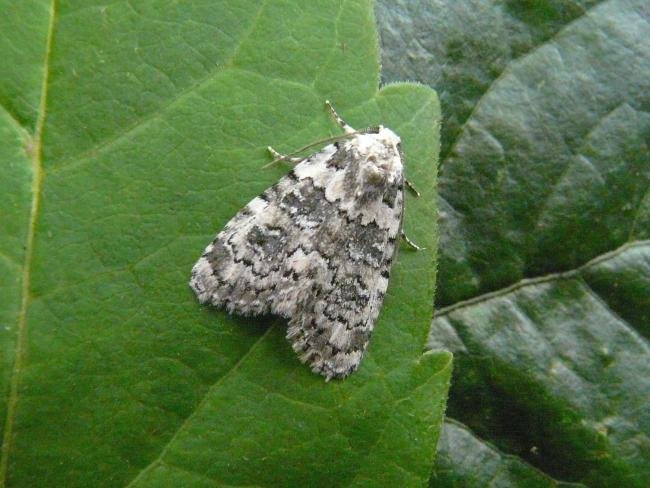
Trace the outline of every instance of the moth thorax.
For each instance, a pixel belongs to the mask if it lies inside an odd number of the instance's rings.
[[[363,177],[366,183],[375,186],[382,186],[386,184],[392,184],[401,173],[402,169],[401,160],[397,148],[386,146],[380,146],[378,152],[371,152],[366,155],[363,167]]]
[[[390,183],[394,178],[394,172],[392,167],[385,158],[378,161],[372,155],[368,157],[367,163],[364,167],[363,176],[367,184],[374,186],[383,186],[387,183]]]

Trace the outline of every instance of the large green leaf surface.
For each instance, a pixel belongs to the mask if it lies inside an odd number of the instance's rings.
[[[1,2],[0,53],[4,61],[0,82],[0,203],[2,208],[0,250],[0,378],[3,439],[0,486],[421,486],[429,481],[451,370],[449,352],[423,353],[431,318],[435,275],[436,197],[439,109],[435,92],[419,84],[397,84],[378,90],[379,66],[374,17],[370,1],[116,2],[61,2],[55,1]],[[423,194],[419,200],[409,194],[404,225],[411,238],[428,249],[418,253],[403,248],[394,267],[384,308],[362,368],[347,380],[327,383],[300,363],[284,338],[286,323],[272,318],[244,319],[199,306],[188,286],[190,268],[212,236],[245,204],[288,170],[280,165],[264,170],[269,143],[283,152],[340,132],[325,110],[324,99],[331,99],[341,114],[356,128],[384,123],[403,137],[408,176]]]
[[[456,1],[379,2],[378,7],[384,80],[415,79],[438,89],[444,114],[439,185],[440,238],[437,304],[428,347],[453,351],[457,359],[447,413],[456,420],[445,424],[433,486],[550,486],[567,481],[594,486],[647,486],[650,481],[650,344],[650,87],[650,7],[643,0],[510,2],[466,0]]]

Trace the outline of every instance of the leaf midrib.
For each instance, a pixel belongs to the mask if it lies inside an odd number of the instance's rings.
[[[561,279],[567,279],[575,277],[587,268],[617,256],[632,248],[650,246],[650,239],[646,240],[639,240],[628,242],[611,251],[599,255],[575,268],[568,270],[520,280],[510,285],[497,290],[481,294],[464,300],[458,301],[450,305],[436,310],[434,314],[434,320],[447,315],[456,310],[461,309],[481,303],[510,293],[523,287],[544,283]]]
[[[29,219],[22,279],[22,299],[18,319],[14,365],[10,383],[10,387],[0,461],[0,487],[6,486],[8,472],[9,458],[18,397],[19,381],[25,350],[26,320],[30,299],[30,282],[32,261],[36,228],[40,206],[40,199],[43,179],[42,156],[42,141],[43,131],[46,115],[50,62],[55,21],[56,17],[56,0],[50,0],[50,16],[46,40],[41,95],[31,154],[29,154],[32,165],[32,199]]]

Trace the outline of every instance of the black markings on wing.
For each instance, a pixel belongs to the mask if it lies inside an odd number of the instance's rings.
[[[350,219],[340,211],[332,219],[336,222],[337,232],[326,235],[326,227],[317,233],[320,252],[329,256],[330,263],[329,272],[330,279],[326,284],[312,287],[297,312],[289,322],[288,338],[303,361],[309,363],[313,370],[329,378],[346,376],[357,369],[366,348],[379,313],[386,291],[398,230],[382,228],[373,220],[365,224],[361,224],[361,217]],[[401,223],[403,208],[403,193],[397,190],[392,207],[384,206],[381,210],[390,212],[394,221]]]
[[[202,302],[208,302],[218,307],[225,307],[231,312],[246,315],[274,313],[289,317],[296,308],[289,305],[296,299],[302,273],[296,264],[304,255],[295,255],[297,250],[302,249],[306,255],[311,251],[304,229],[322,219],[321,212],[327,211],[328,202],[323,202],[313,190],[313,183],[308,179],[299,180],[295,170],[291,170],[288,174],[253,200],[234,216],[217,236],[194,267],[190,284]],[[307,167],[324,164],[321,155],[325,150],[316,154],[299,164]],[[281,300],[286,306],[280,312],[275,305]],[[296,226],[297,220],[306,225]],[[293,260],[286,256],[293,256]]]

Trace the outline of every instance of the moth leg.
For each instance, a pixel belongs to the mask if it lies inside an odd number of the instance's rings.
[[[348,125],[338,114],[333,107],[329,100],[326,100],[325,103],[329,110],[332,116],[335,120],[338,125],[343,129],[346,134],[351,134],[356,133],[355,129]]]
[[[274,158],[274,162],[279,161],[283,161],[288,162],[294,164],[301,162],[304,158],[295,157],[291,157],[280,153],[270,146],[267,147],[267,148]]]
[[[401,238],[406,242],[408,246],[417,251],[421,251],[426,249],[427,248],[421,247],[416,244],[407,236],[403,230],[401,232]]]
[[[404,180],[406,185],[412,192],[415,196],[419,197],[421,196],[420,193],[408,179],[406,179]]]

